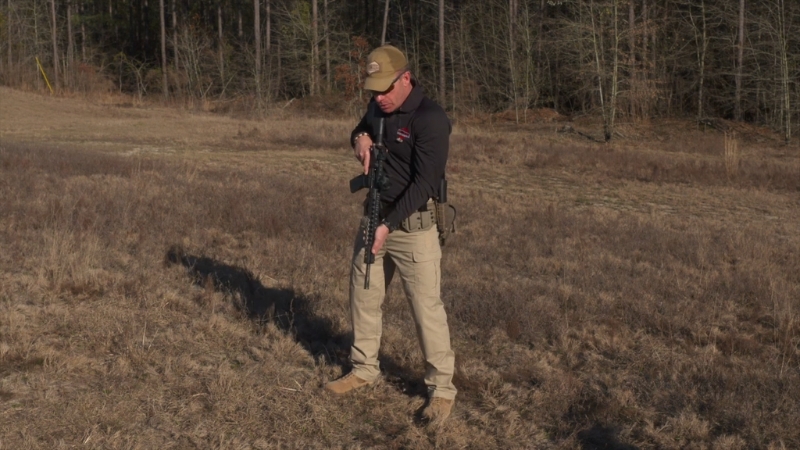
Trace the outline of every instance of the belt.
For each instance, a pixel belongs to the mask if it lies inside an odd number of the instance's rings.
[[[435,211],[435,204],[433,199],[429,199],[426,203],[416,210],[416,212]],[[396,203],[392,202],[387,202],[381,201],[381,209],[384,210],[388,209],[390,207],[394,207]]]

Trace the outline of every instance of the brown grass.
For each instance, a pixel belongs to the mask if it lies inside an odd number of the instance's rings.
[[[360,200],[346,192],[346,181],[359,170],[346,145],[348,122],[278,118],[258,123],[157,109],[119,110],[83,103],[24,97],[29,112],[52,126],[41,133],[26,114],[12,114],[13,102],[0,103],[0,360],[0,448],[715,448],[794,448],[800,446],[800,216],[798,209],[798,155],[739,142],[739,172],[729,177],[722,135],[686,135],[684,143],[627,141],[600,147],[540,128],[535,133],[456,128],[450,165],[451,200],[459,206],[459,231],[444,250],[443,287],[457,358],[459,395],[454,416],[440,431],[417,424],[413,414],[422,403],[422,363],[407,306],[399,286],[393,286],[386,300],[382,382],[346,398],[330,397],[321,385],[346,370],[348,342],[347,273]]]

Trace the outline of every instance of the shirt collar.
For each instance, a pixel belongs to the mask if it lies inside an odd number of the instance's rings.
[[[399,109],[398,107],[398,112],[402,112],[406,113],[411,112],[418,108],[424,96],[424,91],[421,85],[415,84],[412,89],[408,96]]]

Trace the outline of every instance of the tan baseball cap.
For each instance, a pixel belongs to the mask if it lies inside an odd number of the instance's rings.
[[[364,89],[379,92],[383,92],[389,89],[395,79],[397,72],[407,69],[407,60],[403,52],[391,45],[384,45],[374,50],[368,55],[366,69],[368,75],[364,84]]]

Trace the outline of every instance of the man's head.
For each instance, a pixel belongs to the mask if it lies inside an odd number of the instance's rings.
[[[407,60],[402,51],[390,45],[385,45],[372,51],[367,59],[367,78],[363,88],[369,91],[384,113],[391,113],[398,109],[404,102],[413,88]]]

